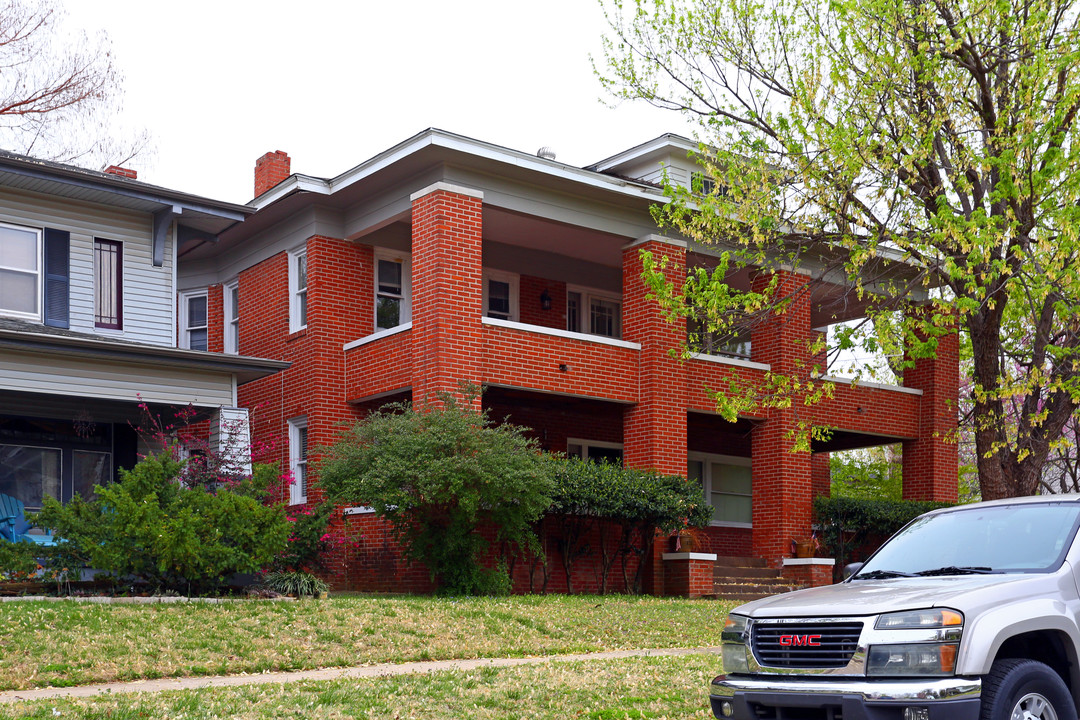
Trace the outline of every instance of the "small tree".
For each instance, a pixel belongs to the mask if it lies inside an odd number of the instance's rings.
[[[657,530],[668,533],[685,526],[705,526],[711,518],[712,509],[704,500],[700,484],[675,476],[648,470],[631,469],[612,464],[591,462],[570,458],[552,461],[555,490],[550,513],[556,517],[562,532],[561,550],[568,591],[572,592],[572,569],[575,559],[590,552],[584,538],[598,521],[606,521],[620,528],[619,540],[613,544],[601,526],[599,536],[600,563],[599,584],[601,593],[607,593],[608,576],[616,561],[620,561],[625,591],[641,592],[644,558],[649,557]],[[629,577],[629,560],[635,556],[639,560],[633,579]]]
[[[498,547],[535,552],[538,544],[532,525],[550,504],[551,484],[535,441],[525,438],[520,427],[493,424],[484,412],[476,412],[447,396],[442,406],[415,408],[407,404],[393,404],[378,410],[342,433],[336,443],[325,450],[317,469],[322,489],[337,502],[367,504],[374,508],[377,515],[389,522],[407,557],[425,564],[445,594],[470,594],[508,591],[510,580],[503,561],[497,569],[485,568],[480,561],[489,544],[480,529],[492,529]]]
[[[0,0],[0,66],[4,70],[0,78],[0,137],[5,148],[47,159],[73,162],[85,166],[99,168],[109,164],[122,164],[147,151],[150,136],[145,132],[119,127],[116,121],[122,106],[122,75],[115,67],[109,41],[104,31],[91,38],[84,32],[73,32],[65,26],[65,14],[60,0]]]

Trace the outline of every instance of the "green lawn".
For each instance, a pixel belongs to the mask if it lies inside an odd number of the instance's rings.
[[[709,718],[707,683],[719,670],[719,657],[699,655],[667,658],[645,658],[549,664],[522,667],[341,681],[313,682],[168,692],[159,694],[119,694],[74,701],[48,700],[16,706],[0,706],[0,718],[67,718],[125,720],[147,718],[197,720],[216,718],[370,718],[439,720],[525,718],[532,720],[579,718],[598,720]]]
[[[718,645],[723,619],[731,603],[625,596],[526,596],[505,598],[346,597],[291,603],[256,601],[222,604],[120,605],[56,602],[0,603],[0,690],[166,677],[336,667],[385,662],[486,657],[513,657],[652,647],[708,647]]]

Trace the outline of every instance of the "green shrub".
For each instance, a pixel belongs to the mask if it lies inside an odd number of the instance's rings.
[[[628,576],[628,562],[632,556],[642,559],[650,555],[657,530],[668,533],[687,526],[705,527],[711,519],[713,509],[705,502],[700,483],[648,470],[630,469],[615,464],[590,462],[574,458],[552,458],[548,466],[554,481],[552,504],[548,511],[560,529],[560,548],[568,590],[572,592],[572,565],[577,558],[590,552],[583,541],[595,522],[606,521],[620,528],[620,539],[611,545],[606,532],[599,533],[600,562],[598,570],[600,592],[606,592],[609,572],[616,561],[621,561],[624,590],[641,592],[643,563],[639,562],[633,579]]]
[[[920,501],[882,500],[818,497],[814,502],[815,521],[821,529],[821,542],[826,555],[836,559],[837,572],[854,559],[862,559],[914,518],[933,509],[948,507],[951,503]]]
[[[485,568],[481,561],[490,543],[479,531],[482,527],[494,531],[496,547],[505,555],[523,548],[534,550],[538,544],[532,525],[550,505],[551,480],[544,470],[544,461],[534,442],[524,436],[521,429],[510,425],[493,425],[484,412],[476,412],[446,396],[443,406],[416,409],[404,403],[384,407],[342,433],[317,466],[322,489],[337,503],[372,505],[377,515],[388,521],[406,556],[426,565],[443,594],[491,594],[505,592],[510,585],[505,564]]]
[[[47,497],[34,523],[51,529],[87,561],[90,566],[119,578],[142,580],[160,589],[202,593],[219,588],[230,574],[254,572],[269,564],[284,548],[289,528],[280,505],[266,506],[253,496],[224,488],[186,487],[179,481],[185,467],[166,451],[142,460],[131,470],[121,470],[119,482],[94,487],[98,498],[88,501],[77,496],[65,506]]]
[[[264,574],[263,584],[268,588],[276,592],[287,595],[293,595],[299,598],[306,596],[316,596],[329,590],[327,583],[312,573],[300,571],[275,571]]]
[[[41,568],[39,562],[40,548],[35,544],[28,542],[12,542],[6,539],[0,539],[0,580],[7,581],[24,581],[32,578]]]

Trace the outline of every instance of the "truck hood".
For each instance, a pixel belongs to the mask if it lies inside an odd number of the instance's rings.
[[[932,607],[950,607],[965,613],[988,604],[1004,593],[1011,601],[1024,596],[1060,592],[1068,587],[1061,584],[1066,579],[1060,571],[1056,573],[945,576],[854,581],[778,595],[744,604],[732,612],[759,618],[803,616],[861,616]]]

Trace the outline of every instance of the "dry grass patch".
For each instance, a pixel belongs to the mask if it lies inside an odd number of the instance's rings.
[[[78,603],[6,603],[0,606],[0,690],[166,677],[338,667],[370,663],[487,657],[508,657],[655,647],[702,647],[718,645],[718,633],[730,603],[618,596],[526,596],[505,598],[349,597],[293,603],[249,602],[227,604],[105,605]]]
[[[17,707],[0,707],[0,718],[74,718],[124,720],[139,718],[206,720],[213,718],[263,719],[300,717],[322,719],[359,718],[405,720],[411,718],[437,720],[528,718],[538,720],[576,718],[599,720],[710,718],[706,684],[719,670],[719,657],[706,655],[676,657],[577,662],[367,679],[179,691],[151,695],[123,694],[76,701],[41,701]]]

